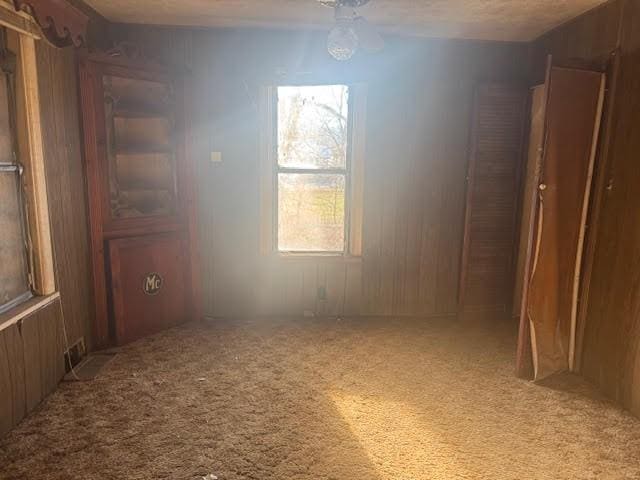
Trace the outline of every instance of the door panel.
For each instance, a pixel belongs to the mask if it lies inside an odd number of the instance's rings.
[[[459,308],[461,313],[482,312],[506,312],[511,304],[515,227],[527,94],[526,90],[516,86],[506,85],[484,85],[477,88],[472,128],[473,132],[468,177],[465,231],[459,292]]]
[[[540,379],[556,372],[569,369],[574,348],[576,311],[584,231],[604,88],[604,77],[602,73],[553,67],[551,71],[546,118],[546,135],[541,177],[538,193],[538,231],[536,237],[526,310],[530,324],[535,378]]]
[[[191,316],[187,296],[190,289],[188,272],[187,243],[182,233],[174,233],[119,239],[109,241],[109,248],[111,271],[111,284],[116,335],[116,342],[121,345],[187,321]]]

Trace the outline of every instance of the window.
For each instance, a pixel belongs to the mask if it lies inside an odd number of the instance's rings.
[[[29,312],[56,299],[54,272],[46,184],[45,180],[35,41],[40,37],[30,26],[33,20],[17,15],[25,22],[0,28],[0,330],[17,321]],[[27,303],[31,297],[38,297]]]
[[[264,255],[346,256],[359,258],[362,248],[366,98],[366,85],[329,84],[319,85],[265,87],[261,92],[261,250]]]
[[[281,253],[334,254],[354,253],[350,247],[352,234],[351,224],[358,225],[358,218],[354,219],[352,213],[354,204],[353,191],[357,182],[354,178],[353,144],[354,120],[354,89],[344,85],[315,85],[311,86],[280,86],[271,90],[272,122],[270,126],[273,156],[269,160],[272,177],[272,195],[263,201],[270,201],[273,209],[271,231],[273,241],[272,250]]]
[[[28,254],[28,226],[26,222],[22,178],[23,168],[18,162],[15,112],[16,108],[15,96],[16,74],[16,55],[8,49],[6,31],[3,27],[0,31],[0,266],[0,314],[8,310],[32,296],[30,282]]]

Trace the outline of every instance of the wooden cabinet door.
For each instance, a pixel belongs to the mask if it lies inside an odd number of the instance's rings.
[[[188,270],[188,245],[183,234],[179,233],[164,234],[109,240],[110,276],[114,315],[116,342],[121,345],[184,322],[191,318],[188,292],[190,288]]]

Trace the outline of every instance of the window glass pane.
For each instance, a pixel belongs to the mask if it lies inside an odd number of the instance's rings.
[[[325,168],[346,168],[348,124],[348,87],[340,85],[278,87],[278,162],[280,166],[290,168],[320,169]]]
[[[27,262],[24,238],[22,227],[22,218],[19,200],[19,181],[17,172],[0,171],[0,312],[5,310],[19,299],[30,296],[30,291],[27,273]]]
[[[345,243],[345,176],[340,174],[334,175],[312,174],[278,174],[278,247],[280,251],[317,252],[343,252]]]

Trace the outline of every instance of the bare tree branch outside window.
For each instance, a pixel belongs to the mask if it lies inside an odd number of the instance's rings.
[[[343,252],[345,247],[346,213],[345,195],[348,176],[349,90],[347,86],[339,85],[279,87],[277,108],[278,144],[277,162],[278,178],[278,250],[292,252]]]

